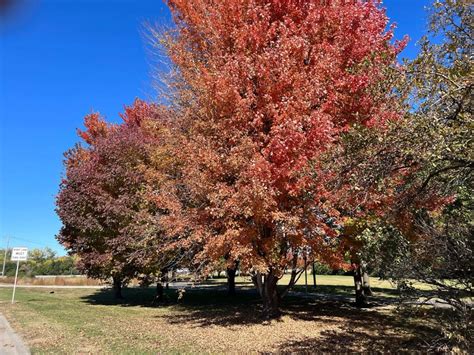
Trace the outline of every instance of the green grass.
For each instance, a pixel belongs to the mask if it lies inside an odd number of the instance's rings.
[[[419,349],[419,345],[434,332],[420,319],[414,319],[407,323],[390,310],[359,310],[347,303],[311,300],[293,296],[285,299],[282,305],[283,318],[270,322],[263,322],[260,316],[260,300],[254,291],[241,291],[249,286],[248,280],[238,279],[240,291],[236,297],[228,297],[220,284],[223,280],[213,280],[217,285],[208,289],[187,290],[182,301],[178,302],[176,290],[167,291],[168,303],[160,307],[152,307],[154,289],[129,288],[124,290],[125,302],[116,303],[110,290],[72,289],[17,289],[16,304],[10,305],[11,289],[0,288],[0,310],[27,341],[34,353],[228,353],[254,353],[262,351],[357,351],[369,350],[378,351]],[[318,292],[347,294],[352,286],[350,276],[318,276]],[[383,290],[394,289],[389,284],[375,284]]]
[[[322,294],[352,296],[354,293],[354,280],[352,276],[338,275],[316,275],[316,287],[314,287],[312,274],[308,273],[307,278],[307,288],[305,285],[305,279],[304,274],[299,278],[297,283],[294,288],[295,291]],[[393,298],[399,296],[396,285],[387,280],[382,280],[371,276],[370,281],[372,290],[376,298]],[[250,277],[237,276],[236,279],[236,284],[241,287],[253,287]],[[417,282],[413,285],[420,291],[428,293],[432,288],[428,285]],[[290,279],[290,275],[286,274],[279,282],[280,287],[287,285]],[[208,280],[209,283],[223,284],[227,281],[224,277]]]
[[[17,289],[16,305],[9,304],[12,290],[0,289],[0,302],[2,302],[2,312],[18,326],[30,341],[34,352],[72,353],[77,351],[90,352],[151,353],[156,351],[156,345],[167,352],[188,352],[187,344],[179,344],[179,348],[168,342],[158,333],[150,332],[142,326],[153,317],[159,317],[168,312],[167,308],[144,308],[144,304],[150,303],[153,296],[152,290],[127,290],[123,293],[137,304],[117,304],[113,298],[111,292],[77,289]]]

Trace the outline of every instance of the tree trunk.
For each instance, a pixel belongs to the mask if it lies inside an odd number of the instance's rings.
[[[227,278],[228,294],[231,296],[235,295],[235,283],[236,267],[232,268],[227,267]]]
[[[367,299],[366,295],[364,291],[363,284],[362,269],[360,265],[358,265],[354,271],[354,282],[355,288],[356,302],[356,306],[361,307],[363,307],[367,305]]]
[[[169,271],[165,270],[163,271],[162,272],[161,283],[164,283],[165,285],[165,289],[168,290],[169,290]]]
[[[264,305],[263,310],[263,314],[264,318],[268,319],[277,318],[280,314],[279,305],[280,297],[278,293],[277,286],[278,279],[271,271],[265,276],[264,287],[264,291],[265,289],[263,300]]]
[[[161,282],[159,282],[157,283],[156,292],[156,300],[159,302],[163,301],[164,295],[164,290],[163,286]]]
[[[253,282],[262,298],[263,302],[263,308],[262,315],[265,319],[269,319],[276,318],[280,315],[279,305],[280,301],[280,296],[278,293],[277,287],[278,277],[276,277],[274,273],[271,269],[267,274],[262,274],[258,272],[252,277]]]
[[[122,279],[118,276],[114,276],[113,279],[113,285],[114,295],[115,299],[123,299],[122,292]]]
[[[305,282],[305,293],[308,293],[308,286],[307,269],[307,259],[306,254],[305,252],[304,259],[304,266]]]
[[[361,263],[362,275],[362,286],[365,296],[372,296],[373,294],[371,290],[370,284],[370,280],[369,275],[367,271],[367,264],[364,262]]]

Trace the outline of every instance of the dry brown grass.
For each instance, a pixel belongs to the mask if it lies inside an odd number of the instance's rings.
[[[88,278],[84,276],[73,276],[71,277],[59,276],[58,276],[44,278],[28,277],[19,278],[17,284],[20,285],[30,285],[53,286],[96,286],[105,285],[104,281],[93,279]],[[0,279],[0,283],[5,284],[14,284],[14,277],[4,277]]]

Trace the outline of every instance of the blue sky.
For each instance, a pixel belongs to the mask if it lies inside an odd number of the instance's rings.
[[[158,0],[22,0],[19,5],[0,17],[0,248],[4,245],[6,236],[12,236],[10,245],[34,247],[50,247],[62,254],[66,253],[54,238],[60,227],[60,223],[54,212],[54,201],[62,171],[62,154],[77,141],[76,128],[81,127],[83,116],[92,111],[100,111],[109,120],[116,120],[124,105],[132,103],[135,97],[153,99],[155,95],[150,75],[153,60],[143,35],[145,21],[169,26],[171,17],[165,5]],[[410,35],[411,41],[402,57],[413,57],[418,53],[414,43],[425,31],[427,18],[423,7],[429,4],[429,0],[384,0],[391,21],[397,22],[396,38]]]

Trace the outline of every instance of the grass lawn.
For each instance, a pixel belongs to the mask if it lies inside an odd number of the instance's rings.
[[[151,307],[154,289],[129,288],[124,291],[125,301],[119,305],[114,301],[110,290],[72,289],[45,289],[17,288],[17,304],[10,305],[11,289],[0,288],[0,311],[22,335],[34,352],[74,353],[237,353],[319,351],[380,351],[421,350],[425,340],[436,335],[426,317],[403,319],[391,308],[357,309],[348,303],[296,297],[285,298],[282,305],[283,316],[277,320],[263,323],[260,314],[260,301],[254,291],[240,291],[236,297],[228,297],[218,284],[214,287],[187,290],[182,300],[178,303],[176,290],[168,290],[169,303],[165,306]],[[327,291],[338,292],[339,288],[349,287],[349,277],[339,276],[321,276],[318,280],[321,287],[325,286]]]
[[[308,287],[305,286],[305,277],[303,273],[294,288],[295,291],[322,294],[333,294],[349,296],[354,296],[354,280],[352,276],[338,275],[316,275],[316,287],[313,286],[313,277],[308,271],[307,280]],[[396,285],[386,280],[381,280],[371,276],[370,281],[372,290],[376,296],[383,298],[393,298],[398,296]],[[253,287],[250,277],[236,277],[236,284],[242,287]],[[429,292],[432,288],[428,285],[419,283],[414,283],[414,286],[419,290]],[[216,278],[206,281],[209,282],[219,284],[226,284],[226,278]],[[290,279],[290,275],[286,274],[279,282],[279,286],[287,285]]]

